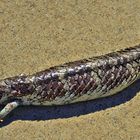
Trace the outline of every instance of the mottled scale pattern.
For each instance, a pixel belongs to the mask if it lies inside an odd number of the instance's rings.
[[[85,101],[93,99],[112,95],[120,91],[125,88],[131,84],[136,80],[140,78],[140,45],[126,49],[120,51],[114,52],[101,56],[85,59],[73,62],[67,63],[63,65],[52,67],[46,70],[36,73],[32,75],[22,75],[14,77],[1,80],[0,85],[0,103],[5,105],[8,101],[15,100],[20,100],[23,105],[59,105],[77,102],[81,101]],[[8,96],[8,100],[6,99]]]

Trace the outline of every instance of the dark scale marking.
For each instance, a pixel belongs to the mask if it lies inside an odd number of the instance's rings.
[[[4,91],[2,90],[0,90],[0,99],[1,99],[4,93]]]
[[[94,88],[95,81],[94,80],[90,80],[88,84],[84,87],[83,88],[82,93],[80,94],[85,94],[89,91],[90,91],[93,86]]]
[[[35,82],[38,86],[39,85],[47,84],[51,81],[51,77],[49,78],[38,80]]]

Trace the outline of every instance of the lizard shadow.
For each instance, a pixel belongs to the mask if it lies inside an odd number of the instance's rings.
[[[91,113],[113,107],[114,106],[116,106],[126,102],[130,100],[136,95],[139,90],[140,92],[140,80],[138,80],[135,82],[130,86],[124,90],[120,92],[121,93],[109,97],[97,99],[90,101],[89,101],[78,103],[68,105],[58,106],[53,106],[49,107],[45,106],[25,106],[19,107],[9,114],[9,115],[5,120],[4,122],[0,124],[0,128],[1,127],[5,126],[12,122],[16,120],[32,120],[30,121],[37,120],[48,120],[62,118],[68,118],[70,117],[83,115]]]

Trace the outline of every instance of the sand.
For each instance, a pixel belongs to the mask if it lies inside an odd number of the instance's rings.
[[[6,1],[2,0],[0,3],[0,79],[17,75],[22,73],[27,74],[32,74],[38,71],[57,65],[93,56],[97,56],[136,45],[140,43],[140,0],[135,0],[122,1],[114,0],[115,1],[107,0],[102,1],[90,0],[48,0],[44,1],[24,0],[18,0]],[[139,140],[140,136],[140,81],[138,81],[120,93],[114,96],[102,99],[71,105],[56,107],[19,107],[8,116],[3,124],[0,125],[0,140],[33,140],[48,140],[52,139],[69,140],[74,139],[79,140],[83,139],[96,140],[122,140],[126,139]]]

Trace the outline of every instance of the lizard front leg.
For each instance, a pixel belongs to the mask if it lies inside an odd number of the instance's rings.
[[[4,117],[6,116],[13,110],[17,107],[19,106],[19,101],[15,101],[8,103],[0,112],[0,122],[2,122]]]

